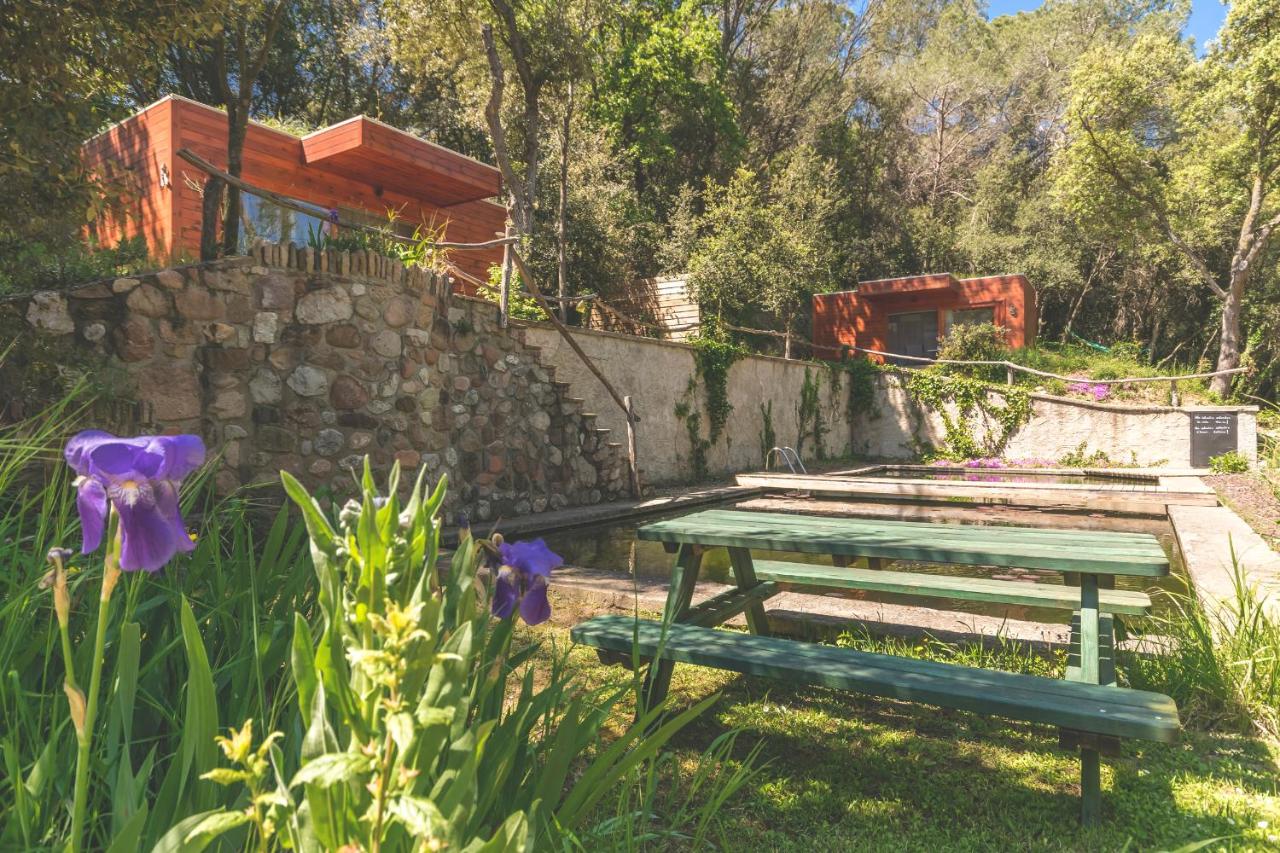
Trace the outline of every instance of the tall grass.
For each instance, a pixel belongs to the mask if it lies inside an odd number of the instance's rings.
[[[110,604],[101,702],[93,732],[85,849],[116,851],[186,849],[195,820],[240,813],[246,803],[239,791],[208,781],[222,762],[214,736],[251,719],[257,732],[280,732],[272,756],[304,756],[315,749],[315,720],[303,713],[296,672],[300,647],[321,622],[316,579],[306,528],[280,509],[273,517],[247,495],[216,499],[207,476],[193,480],[183,496],[183,515],[196,532],[195,549],[154,574],[127,573]],[[448,755],[492,781],[510,749],[525,757],[528,767],[485,795],[491,810],[509,807],[514,795],[542,797],[544,810],[564,799],[556,813],[566,850],[586,841],[586,849],[633,850],[688,842],[705,847],[717,831],[716,811],[751,777],[754,751],[745,762],[729,763],[733,737],[715,742],[692,772],[683,777],[660,750],[666,740],[712,699],[657,726],[656,716],[592,751],[612,706],[636,687],[627,681],[589,691],[572,679],[560,661],[538,676],[546,685],[535,691],[533,669],[515,665],[535,653],[530,648],[512,654],[502,680],[482,676],[466,693],[491,708],[504,727],[524,725],[517,738],[494,736],[469,765],[462,753]],[[78,391],[23,423],[0,428],[0,800],[0,850],[62,849],[70,835],[77,742],[63,688],[64,673],[44,556],[50,547],[79,545],[74,493],[61,452],[66,437],[84,422],[88,404]],[[74,667],[85,672],[92,650],[101,555],[72,558],[70,626]],[[548,708],[511,724],[504,707],[524,708],[533,696]],[[292,776],[299,762],[289,759],[273,767]],[[575,803],[584,820],[566,821],[565,809]],[[562,733],[575,727],[581,742],[568,745]],[[476,624],[488,633],[488,614],[478,614]],[[513,688],[479,691],[479,682]],[[606,803],[617,792],[616,811]],[[202,828],[199,841],[213,838]]]
[[[1268,738],[1280,738],[1280,617],[1267,601],[1249,582],[1233,551],[1232,555],[1234,596],[1216,607],[1207,608],[1192,594],[1167,593],[1174,601],[1168,615],[1148,618],[1138,628],[1141,633],[1162,638],[1161,655],[1129,653],[1121,658],[1122,670],[1131,687],[1162,692],[1176,700],[1185,723],[1199,727],[1251,731]]]
[[[131,574],[114,602],[107,642],[107,660],[117,662],[105,679],[90,789],[88,849],[106,849],[111,839],[153,840],[169,824],[163,806],[175,808],[203,768],[193,759],[215,748],[197,749],[194,731],[215,732],[220,724],[252,718],[277,722],[287,701],[285,672],[294,611],[308,613],[312,605],[310,560],[304,534],[281,513],[269,525],[245,499],[215,500],[206,482],[197,482],[184,496],[184,513],[197,532],[196,549],[156,575]],[[44,582],[46,552],[53,545],[79,545],[73,488],[61,458],[61,445],[88,409],[83,395],[73,394],[26,421],[0,429],[0,763],[0,849],[35,849],[54,846],[66,836],[75,746],[62,687],[63,671],[52,614],[52,594]],[[83,636],[92,626],[101,556],[73,559],[71,624],[77,665],[84,671],[92,645]],[[208,658],[213,690],[197,703],[191,676],[192,655]],[[195,632],[183,626],[183,596],[189,601]]]

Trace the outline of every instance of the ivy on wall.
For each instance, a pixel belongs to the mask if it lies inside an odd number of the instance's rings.
[[[762,426],[759,439],[762,462],[767,468],[768,462],[768,456],[773,447],[777,446],[777,438],[772,418],[773,402],[771,398],[765,403],[760,403],[760,410]]]
[[[977,380],[920,370],[901,373],[903,387],[915,405],[917,420],[915,425],[917,432],[923,424],[923,409],[928,408],[938,413],[944,425],[944,446],[940,448],[917,447],[922,456],[934,455],[956,460],[1000,455],[1016,431],[1029,420],[1031,413],[1031,397],[1026,390],[1001,386],[997,388]],[[975,427],[984,422],[988,425],[980,439],[975,431]]]
[[[674,414],[684,423],[690,446],[690,459],[696,478],[704,479],[708,472],[706,453],[720,438],[734,406],[729,402],[728,383],[729,368],[747,352],[735,344],[707,336],[695,338],[691,341],[695,363],[695,374],[690,379],[683,398],[675,405]],[[703,438],[701,426],[703,414],[698,407],[699,379],[702,387],[701,397],[705,400],[708,434]]]
[[[803,380],[797,414],[798,426],[798,434],[796,448],[797,455],[802,457],[806,439],[812,437],[816,456],[820,461],[826,458],[824,439],[827,429],[823,420],[819,398],[821,383],[821,374],[815,374],[806,366]]]
[[[876,378],[884,372],[883,367],[867,358],[856,358],[837,363],[849,382],[849,392],[847,398],[847,411],[849,422],[853,423],[860,415],[871,419],[878,418],[881,413],[875,402]]]

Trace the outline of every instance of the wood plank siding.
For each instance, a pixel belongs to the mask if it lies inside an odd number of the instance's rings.
[[[696,335],[700,321],[700,309],[689,290],[686,277],[681,276],[637,280],[632,283],[624,295],[610,299],[609,303],[626,318],[652,323],[666,330],[664,337],[670,340],[682,341]],[[588,319],[588,327],[610,331],[644,333],[643,328],[623,321],[606,311],[595,310]]]
[[[302,138],[252,121],[247,129],[243,163],[243,180],[268,190],[326,209],[354,212],[368,220],[381,223],[392,209],[406,225],[444,226],[448,241],[481,242],[502,233],[505,208],[487,200],[501,191],[498,169],[360,116]],[[198,254],[202,214],[200,189],[206,176],[174,153],[184,146],[218,166],[226,167],[227,116],[222,110],[171,95],[87,142],[84,149],[87,163],[98,172],[127,174],[140,190],[137,198],[118,205],[118,211],[98,222],[96,236],[105,243],[142,233],[156,257],[164,259],[195,258]],[[489,265],[501,262],[501,249],[476,252],[453,252],[452,259],[462,271],[487,279]],[[160,167],[165,166],[171,179],[168,187],[160,187]]]

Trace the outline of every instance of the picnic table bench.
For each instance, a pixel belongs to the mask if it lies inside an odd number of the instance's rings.
[[[1174,742],[1180,729],[1176,705],[1167,696],[1117,687],[1114,674],[1112,614],[1143,614],[1151,605],[1146,593],[1105,588],[1119,575],[1158,577],[1168,573],[1168,559],[1153,535],[873,520],[713,509],[641,526],[639,539],[660,542],[677,557],[662,621],[619,616],[597,616],[571,629],[574,641],[598,648],[604,661],[624,663],[634,654],[649,662],[647,701],[652,705],[665,699],[675,661],[685,662],[749,674],[1057,726],[1061,745],[1081,751],[1082,823],[1097,822],[1101,811],[1100,754],[1115,755],[1121,738]],[[1065,680],[1053,679],[806,643],[770,636],[763,603],[785,587],[892,592],[924,597],[1038,606],[1072,611],[1072,640]],[[847,562],[859,557],[878,567],[897,560],[1060,571],[1078,587],[848,567]],[[736,587],[692,606],[703,551],[714,546],[727,548]],[[753,559],[752,550],[828,555],[836,566]],[[719,631],[714,627],[744,613],[750,634]]]

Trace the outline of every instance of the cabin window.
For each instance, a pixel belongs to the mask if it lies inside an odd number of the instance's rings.
[[[963,326],[976,325],[986,323],[995,325],[995,310],[993,306],[954,310],[949,313],[947,328],[959,325]]]
[[[257,238],[277,243],[291,242],[300,247],[311,245],[318,240],[319,235],[329,233],[332,225],[320,216],[313,216],[284,208],[253,195],[241,193],[242,217],[241,250],[245,251]]]
[[[923,363],[915,359],[936,357],[938,349],[938,313],[934,311],[925,311],[892,314],[888,315],[888,351],[895,355],[916,357],[913,359],[887,358],[888,362],[907,366],[919,366]]]

